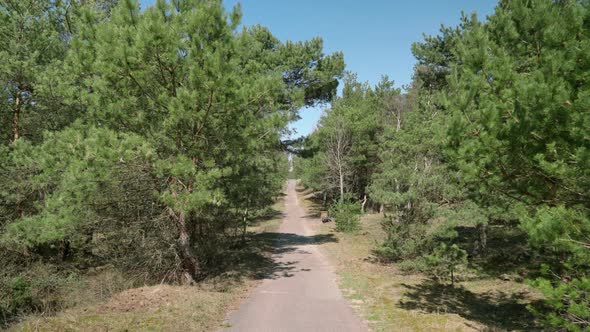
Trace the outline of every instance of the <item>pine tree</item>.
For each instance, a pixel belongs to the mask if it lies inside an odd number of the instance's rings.
[[[65,56],[66,46],[60,37],[64,32],[64,27],[61,23],[60,5],[49,1],[8,1],[0,5],[0,45],[0,79],[6,83],[1,92],[1,104],[0,125],[8,130],[2,130],[1,142],[5,144],[16,141],[21,137],[29,137],[38,140],[41,133],[39,126],[45,127],[53,120],[48,113],[54,107],[49,99],[53,96],[45,94],[44,88],[39,86],[44,76],[56,62]]]
[[[378,146],[378,138],[383,130],[383,124],[382,120],[386,113],[394,111],[390,102],[399,96],[399,89],[395,89],[392,82],[386,77],[373,89],[366,84],[358,82],[355,75],[349,75],[345,77],[342,97],[336,98],[319,122],[318,129],[308,137],[302,157],[298,159],[298,168],[302,170],[303,182],[308,185],[325,193],[326,197],[336,197],[340,200],[347,193],[351,194],[353,200],[361,202],[363,209],[369,198],[367,188],[370,183],[372,175],[379,161],[377,156]],[[390,100],[384,103],[386,99]]]
[[[590,143],[588,139],[587,80],[589,70],[588,53],[588,4],[583,2],[538,0],[534,1],[503,1],[486,24],[475,21],[471,28],[457,44],[456,52],[457,62],[451,69],[448,105],[453,117],[449,130],[449,146],[448,155],[474,191],[500,195],[509,199],[513,205],[510,209],[530,236],[532,244],[542,251],[565,254],[562,267],[552,266],[553,273],[561,275],[560,279],[540,279],[538,283],[556,312],[546,318],[551,326],[564,326],[574,331],[587,329],[590,325],[590,312],[579,308],[587,307],[589,290],[586,283],[589,259],[587,247],[590,228],[588,154]]]
[[[64,67],[67,71],[67,82],[78,91],[64,86],[65,102],[73,108],[83,109],[75,126],[63,133],[64,137],[79,137],[84,141],[80,149],[99,156],[98,165],[86,166],[84,157],[75,147],[63,174],[42,161],[16,162],[31,170],[23,183],[30,183],[34,194],[41,184],[34,173],[58,174],[51,184],[41,186],[45,192],[37,206],[44,206],[19,217],[8,226],[10,237],[26,247],[38,246],[70,238],[82,229],[92,217],[81,213],[84,201],[105,193],[101,188],[113,186],[102,176],[117,169],[117,152],[121,163],[128,163],[124,149],[109,153],[109,146],[119,146],[116,141],[129,137],[134,144],[126,145],[126,149],[146,151],[138,163],[153,179],[159,202],[157,207],[177,229],[177,250],[185,282],[191,283],[205,271],[202,261],[209,261],[227,226],[244,225],[246,221],[268,205],[281,189],[281,167],[285,166],[280,139],[290,121],[296,118],[299,107],[329,100],[334,95],[337,80],[343,69],[342,55],[338,53],[329,56],[323,55],[321,39],[295,43],[280,43],[266,28],[254,27],[236,31],[241,14],[238,6],[228,13],[219,1],[158,1],[155,6],[140,11],[138,1],[127,0],[120,3],[104,19],[104,11],[80,10]],[[88,168],[88,175],[100,185],[85,186],[86,178],[68,176],[68,167]],[[30,148],[24,147],[13,156],[29,158]],[[51,144],[39,147],[59,156],[67,150],[51,151]],[[67,179],[68,186],[58,184]],[[39,158],[50,152],[39,152]],[[145,141],[145,145],[139,144],[136,139]],[[228,225],[227,219],[237,221]]]

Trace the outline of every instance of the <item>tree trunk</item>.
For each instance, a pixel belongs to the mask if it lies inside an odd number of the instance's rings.
[[[12,134],[13,142],[16,142],[20,136],[19,129],[20,115],[21,111],[21,107],[20,92],[17,92],[15,98],[15,103],[13,111],[12,128]]]
[[[198,264],[196,259],[192,251],[190,240],[190,236],[188,233],[186,226],[186,219],[184,213],[180,212],[177,216],[177,221],[179,233],[179,246],[181,257],[183,270],[183,278],[182,282],[186,284],[190,285],[194,284],[194,276],[196,275],[198,268]]]
[[[241,238],[242,242],[243,243],[247,242],[246,241],[247,223],[248,209],[246,209],[244,214],[243,217],[242,234]]]
[[[179,250],[183,272],[183,276],[182,283],[189,285],[195,284],[194,278],[197,274],[198,270],[198,262],[192,250],[191,241],[191,237],[187,228],[187,221],[184,211],[175,211],[170,207],[167,208],[170,216],[177,224],[179,236],[178,240],[179,246]],[[178,197],[178,193],[172,189],[171,194],[175,201]],[[172,177],[170,184],[172,186],[179,181]],[[193,188],[189,185],[189,190]],[[200,228],[203,223],[199,223]],[[200,229],[201,233],[202,229]]]
[[[168,211],[170,216],[177,224],[179,236],[178,241],[179,247],[179,251],[183,273],[181,282],[187,285],[191,285],[195,283],[194,278],[198,271],[198,263],[192,251],[190,234],[187,229],[185,213],[181,211],[177,213],[172,208],[168,207]],[[177,196],[177,193],[173,191],[172,195],[176,200]]]
[[[365,212],[365,205],[367,201],[367,196],[365,193],[364,198],[361,204],[361,213],[364,214]]]
[[[340,202],[343,202],[344,200],[344,178],[342,170],[342,168],[340,165],[339,170],[339,177],[340,195]]]
[[[487,244],[487,223],[482,223],[477,225],[477,227],[479,235],[479,250],[481,255],[485,255]]]
[[[60,246],[60,251],[61,261],[64,262],[65,262],[70,255],[71,250],[70,241],[67,239],[65,239],[61,241]]]

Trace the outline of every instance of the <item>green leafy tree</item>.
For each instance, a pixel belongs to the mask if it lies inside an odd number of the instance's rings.
[[[76,104],[70,101],[67,95],[76,93],[77,89],[71,85],[70,74],[64,63],[74,32],[79,26],[81,12],[95,12],[105,3],[101,1],[91,1],[82,3],[77,1],[5,1],[0,4],[0,79],[5,83],[0,90],[0,146],[0,169],[2,173],[0,177],[0,225],[25,215],[34,209],[35,193],[25,189],[21,184],[27,175],[26,170],[18,168],[10,154],[16,141],[24,139],[35,144],[42,142],[44,131],[56,131],[64,128],[82,114]],[[108,17],[104,11],[102,17]]]
[[[0,117],[0,125],[8,130],[3,130],[1,139],[4,144],[15,141],[22,136],[27,136],[38,139],[41,132],[37,126],[47,126],[50,122],[40,117],[45,116],[49,120],[56,120],[48,113],[56,110],[56,105],[52,105],[51,95],[42,84],[56,62],[64,58],[67,49],[62,37],[65,28],[61,21],[63,17],[60,12],[64,9],[60,4],[47,1],[7,1],[0,5],[0,18],[2,22],[0,26],[0,41],[2,45],[0,49],[0,78],[5,83],[0,93],[2,102]]]
[[[335,99],[330,108],[321,119],[317,130],[307,138],[304,151],[298,161],[304,184],[321,191],[327,196],[341,200],[349,193],[360,202],[363,211],[368,199],[367,187],[370,183],[372,175],[378,163],[378,138],[383,129],[382,120],[386,113],[395,112],[395,104],[400,93],[386,77],[373,89],[366,84],[359,83],[354,75],[349,74],[345,79],[342,97]]]
[[[0,3],[0,79],[5,83],[0,91],[0,127],[7,129],[0,132],[0,142],[5,145],[22,137],[34,142],[42,140],[43,130],[58,130],[69,124],[79,115],[66,96],[66,90],[71,89],[68,70],[63,65],[73,36],[82,24],[82,15],[86,13],[105,18],[115,3],[111,0],[84,1],[8,0]]]
[[[189,283],[201,275],[224,235],[229,220],[247,220],[270,203],[280,190],[285,166],[280,139],[301,106],[327,101],[332,97],[343,67],[342,55],[338,53],[329,56],[323,55],[321,39],[295,43],[280,43],[267,29],[257,26],[236,32],[241,14],[238,6],[228,13],[219,1],[159,1],[152,7],[140,12],[138,1],[122,1],[110,11],[81,10],[65,63],[69,81],[79,91],[63,90],[68,104],[84,110],[77,125],[64,132],[62,137],[80,137],[84,145],[69,156],[65,173],[55,168],[59,163],[41,162],[43,156],[54,155],[59,159],[68,149],[53,151],[50,144],[42,145],[37,155],[27,144],[11,155],[19,160],[13,163],[31,170],[23,184],[30,184],[30,194],[45,191],[37,200],[36,207],[7,225],[10,236],[4,237],[30,248],[71,239],[90,221],[97,219],[84,203],[106,193],[102,187],[111,187],[108,176],[118,168],[118,163],[134,157],[124,155],[135,149],[146,149],[139,164],[152,180],[158,201],[155,207],[177,230],[177,249],[184,280]],[[97,165],[89,166],[82,151],[104,157]],[[50,184],[41,186],[40,181],[50,174],[56,174]],[[87,170],[80,176],[70,175],[70,171]],[[236,221],[228,226],[243,225]],[[105,20],[104,12],[111,14]],[[125,136],[133,142],[126,143]]]
[[[560,278],[539,279],[538,284],[557,313],[548,319],[550,325],[576,331],[588,329],[588,311],[577,309],[588,305],[588,289],[583,281],[588,278],[589,191],[588,154],[589,149],[587,100],[588,56],[588,4],[583,1],[503,1],[486,24],[474,20],[470,29],[457,44],[455,52],[457,59],[449,76],[448,108],[452,111],[452,121],[449,127],[449,147],[447,154],[473,191],[499,195],[510,200],[513,205],[511,209],[529,235],[532,243],[542,252],[562,255],[563,266],[552,266],[551,271]]]
[[[411,86],[407,87],[407,93],[389,102],[389,111],[381,116],[384,127],[379,139],[378,158],[380,162],[372,177],[369,190],[373,199],[382,205],[385,215],[383,226],[388,238],[377,250],[384,258],[395,261],[408,260],[406,267],[414,269],[427,269],[422,258],[437,248],[440,241],[450,240],[458,235],[454,229],[458,225],[471,226],[478,224],[485,224],[487,220],[479,207],[471,201],[467,191],[463,187],[460,174],[449,167],[443,152],[448,118],[442,95],[448,88],[446,77],[454,60],[454,47],[464,28],[443,28],[437,37],[426,36],[424,42],[413,44],[413,52],[418,61],[414,73],[414,79]],[[387,98],[381,96],[382,103],[387,103]],[[467,26],[468,22],[464,21],[462,26]]]

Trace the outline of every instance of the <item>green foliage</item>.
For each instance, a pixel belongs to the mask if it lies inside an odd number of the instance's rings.
[[[404,94],[386,77],[374,87],[358,82],[354,75],[345,75],[342,97],[335,97],[338,80],[343,78],[344,63],[342,53],[326,55],[320,38],[300,42],[280,41],[265,27],[253,26],[240,29],[240,6],[229,11],[217,0],[160,1],[143,11],[136,0],[56,1],[25,0],[0,3],[0,78],[4,83],[0,97],[0,169],[0,265],[0,318],[4,324],[20,314],[58,308],[70,270],[75,276],[104,265],[139,277],[143,282],[178,281],[205,277],[222,259],[219,248],[244,239],[247,225],[264,213],[281,191],[288,167],[284,138],[300,107],[333,101],[314,133],[302,140],[294,168],[306,186],[322,193],[339,231],[355,231],[363,208],[383,211],[386,239],[377,251],[383,259],[445,279],[466,263],[467,252],[456,245],[458,227],[475,229],[478,235],[471,254],[486,259],[487,224],[517,225],[529,235],[529,247],[547,263],[533,284],[544,294],[549,312],[540,312],[548,326],[576,331],[589,330],[590,212],[590,142],[589,135],[590,9],[588,1],[503,0],[485,22],[464,15],[458,27],[443,27],[438,36],[428,36],[411,48],[417,60],[413,81]]]
[[[33,214],[29,211],[30,215],[7,225],[6,232],[2,237],[2,242],[7,245],[19,247],[31,247],[58,242],[74,236],[80,223],[91,222],[96,219],[104,193],[104,188],[114,188],[122,185],[121,180],[113,176],[118,168],[134,167],[129,165],[148,165],[153,150],[137,136],[119,135],[109,130],[92,128],[87,130],[79,127],[73,127],[57,133],[47,135],[43,144],[31,147],[27,141],[20,141],[14,145],[12,156],[16,168],[28,176],[21,178],[20,188],[25,188],[34,192],[43,192],[43,196],[35,205]]]
[[[12,279],[8,285],[10,293],[9,297],[13,299],[9,306],[8,311],[13,313],[27,307],[34,307],[33,299],[31,294],[30,285],[21,277],[17,277]]]
[[[237,232],[268,209],[280,193],[289,167],[281,139],[302,106],[331,101],[344,67],[342,53],[324,54],[321,38],[300,42],[280,42],[266,27],[254,26],[237,30],[241,16],[239,5],[228,12],[220,1],[160,1],[142,11],[138,1],[16,1],[0,4],[0,60],[0,77],[9,85],[1,91],[0,124],[7,130],[0,133],[0,263],[9,267],[2,281],[21,276],[28,267],[41,263],[49,270],[63,267],[82,274],[99,266],[109,266],[145,282],[186,281],[203,278],[219,264],[221,249],[238,240]],[[2,303],[3,320],[19,314],[8,304],[40,311],[42,307],[26,304],[26,289],[36,289],[34,276],[22,287]],[[42,301],[59,291],[49,289],[34,299]]]
[[[388,218],[383,222],[387,237],[386,241],[376,248],[376,253],[384,260],[394,262],[404,260],[411,260],[421,253],[427,252],[427,248],[431,246],[432,237],[427,238],[422,235],[428,230],[429,226],[421,224],[401,224]]]
[[[542,292],[548,305],[553,308],[553,312],[548,313],[540,312],[532,308],[534,312],[544,320],[550,327],[565,327],[571,331],[584,331],[590,329],[590,278],[587,271],[590,266],[590,259],[588,235],[590,231],[590,218],[581,211],[563,206],[551,207],[545,207],[537,208],[535,215],[525,217],[523,221],[523,227],[528,233],[534,246],[540,250],[557,252],[567,259],[562,261],[563,266],[554,267],[544,266],[544,276],[538,278],[531,283]]]
[[[540,1],[504,1],[485,24],[475,20],[455,47],[456,63],[452,65],[446,102],[452,121],[449,126],[447,155],[472,190],[501,195],[516,202],[511,209],[529,235],[534,246],[552,255],[561,255],[563,265],[550,267],[560,278],[552,278],[553,287],[543,287],[551,299],[554,295],[552,289],[576,289],[570,285],[588,277],[589,266],[588,251],[588,209],[590,181],[588,151],[590,142],[587,136],[590,117],[583,109],[587,109],[587,77],[589,69],[587,58],[589,16],[587,3],[570,1],[556,2]],[[588,320],[566,313],[588,303],[586,295],[564,299],[558,306],[555,298],[547,301],[569,330],[589,328]]]
[[[441,163],[440,142],[436,135],[441,133],[437,124],[427,112],[407,110],[403,117],[404,124],[398,129],[397,125],[386,128],[382,141],[380,156],[382,162],[373,177],[373,181],[370,187],[372,195],[376,201],[389,207],[394,215],[394,219],[399,222],[412,223],[425,223],[440,214],[438,210],[440,205],[451,202],[458,205],[464,198],[464,192],[459,186],[460,182],[458,176]]]
[[[295,160],[295,166],[302,179],[303,184],[316,190],[324,192],[328,197],[335,200],[348,193],[361,200],[368,194],[367,187],[370,183],[372,175],[379,162],[378,157],[378,138],[383,129],[382,119],[389,116],[396,111],[399,100],[400,90],[393,87],[393,83],[385,76],[377,86],[371,88],[365,83],[358,82],[355,75],[347,75],[344,81],[343,96],[335,99],[330,108],[321,118],[318,129],[305,139],[303,151],[299,151],[300,157]]]
[[[396,262],[404,260],[412,260],[420,258],[426,254],[432,253],[442,239],[453,239],[457,235],[453,228],[454,224],[448,224],[443,222],[423,223],[401,223],[390,217],[383,220],[383,226],[387,236],[384,242],[376,251],[383,259]]]
[[[360,216],[361,212],[360,208],[360,204],[350,200],[350,199],[345,198],[334,203],[333,203],[329,210],[329,214],[333,219],[336,225],[336,230],[342,232],[353,232],[359,229],[360,225]]]
[[[57,289],[66,285],[67,279],[58,273],[55,268],[38,268],[41,266],[29,266],[28,271],[24,271],[16,276],[8,274],[6,270],[0,274],[0,326],[4,326],[11,321],[14,317],[36,311],[53,312],[57,301],[54,293]],[[8,265],[7,269],[12,268]]]
[[[333,182],[329,181],[328,170],[325,164],[325,156],[322,152],[318,152],[313,158],[297,157],[294,160],[294,164],[295,172],[299,179],[301,179],[302,184],[308,188],[318,191],[326,190],[326,188],[331,188],[333,191]]]
[[[541,290],[545,298],[546,303],[554,310],[548,313],[540,311],[534,308],[529,308],[537,315],[543,317],[544,322],[549,326],[556,328],[565,328],[570,331],[587,331],[590,320],[590,278],[584,277],[580,279],[576,278],[569,281],[570,282],[555,283],[546,278],[539,278],[531,284]]]
[[[487,223],[486,212],[472,201],[462,182],[461,174],[451,168],[445,163],[444,144],[448,120],[441,108],[441,94],[447,89],[446,76],[453,59],[452,47],[460,35],[460,29],[441,28],[441,36],[426,38],[425,42],[414,45],[413,51],[419,62],[416,67],[414,81],[398,104],[396,110],[384,119],[384,130],[379,139],[378,157],[381,162],[373,175],[369,190],[373,199],[384,206],[385,217],[382,224],[387,236],[385,241],[375,251],[382,259],[399,262],[402,269],[427,272],[435,271],[434,267],[423,258],[434,253],[443,241],[449,241],[458,236],[454,228],[458,226],[471,226]]]
[[[439,246],[435,248],[433,254],[426,256],[425,260],[428,267],[428,273],[438,280],[450,279],[452,287],[454,286],[457,268],[467,263],[467,252],[455,244],[449,245],[443,242]]]
[[[436,273],[441,265],[447,272],[455,258],[462,260],[464,255],[441,244],[453,238],[447,234],[457,225],[475,227],[480,234],[474,254],[485,255],[487,223],[516,221],[529,234],[530,248],[546,257],[548,274],[534,282],[544,294],[553,313],[539,313],[547,318],[548,325],[577,331],[588,328],[588,299],[585,285],[590,265],[588,249],[589,217],[588,131],[587,92],[588,61],[584,51],[588,46],[588,4],[584,2],[522,1],[502,1],[487,22],[481,23],[475,16],[465,17],[457,28],[441,28],[441,34],[414,45],[413,51],[418,60],[413,83],[406,96],[407,103],[402,113],[402,121],[391,121],[384,131],[380,146],[380,163],[369,187],[373,198],[384,205],[389,218],[384,223],[388,238],[377,252],[390,260],[406,260],[402,265]],[[429,254],[426,266],[419,262],[419,256]]]
[[[22,1],[3,1],[0,5],[0,67],[0,80],[4,83],[0,95],[0,124],[3,129],[0,133],[0,144],[5,145],[21,137],[33,142],[41,142],[45,130],[59,130],[71,123],[77,117],[80,110],[70,97],[78,91],[71,85],[72,73],[68,71],[65,61],[73,35],[80,26],[82,13],[93,13],[104,18],[112,4],[112,0],[82,1],[72,1],[24,0]]]

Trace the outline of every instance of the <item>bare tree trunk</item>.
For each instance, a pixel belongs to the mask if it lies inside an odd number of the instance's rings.
[[[241,239],[244,244],[246,242],[247,224],[248,208],[247,210],[246,208],[243,217],[242,234]]]
[[[340,202],[343,202],[344,198],[344,176],[342,171],[342,167],[340,165],[339,170],[339,177],[340,195]]]
[[[346,167],[346,157],[351,144],[349,134],[342,120],[336,123],[334,130],[330,135],[328,139],[328,156],[327,161],[334,178],[338,178],[340,193],[340,202],[343,202],[344,198],[344,186]]]
[[[367,196],[365,193],[364,198],[361,204],[361,213],[364,214],[365,212],[365,207],[367,200]]]
[[[20,136],[20,130],[19,132],[21,109],[21,93],[18,89],[15,96],[15,103],[13,111],[12,128],[12,143],[16,142]],[[16,213],[20,218],[24,218],[24,208],[23,208],[20,196],[20,186],[16,191],[17,196],[16,209]],[[20,181],[20,175],[21,174],[17,175],[17,180]]]
[[[65,239],[61,241],[60,246],[60,251],[61,261],[64,262],[70,256],[71,250],[70,241],[67,239]]]
[[[13,110],[12,129],[12,134],[13,142],[16,142],[20,136],[19,130],[19,126],[21,109],[21,105],[20,92],[17,92],[15,98],[15,105]]]
[[[396,132],[399,132],[401,128],[401,107],[398,107],[397,114]]]

